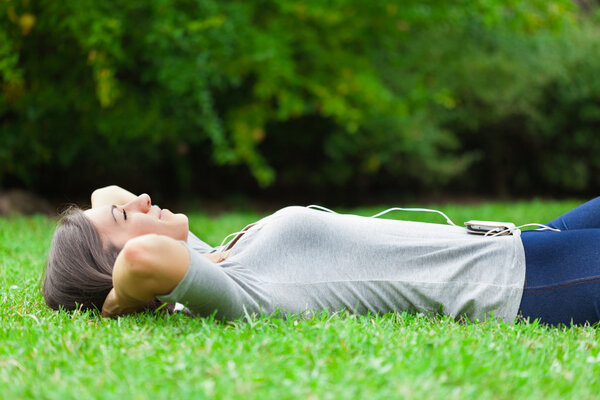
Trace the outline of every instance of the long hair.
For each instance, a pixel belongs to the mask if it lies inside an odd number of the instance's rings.
[[[78,308],[85,310],[91,309],[101,310],[106,297],[113,287],[112,274],[114,263],[121,249],[109,243],[103,244],[99,233],[91,222],[79,207],[71,207],[63,213],[60,221],[55,231],[49,251],[43,286],[43,296],[47,306],[55,310],[62,308],[66,310],[74,310]],[[163,303],[156,299],[148,308],[154,309]]]

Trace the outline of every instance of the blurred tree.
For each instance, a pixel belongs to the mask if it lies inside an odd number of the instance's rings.
[[[577,144],[592,141],[596,93],[582,82],[574,98],[568,99],[573,64],[585,62],[590,75],[600,63],[599,55],[584,60],[569,48],[570,43],[594,48],[593,39],[586,40],[583,31],[596,39],[600,28],[580,22],[575,4],[567,0],[485,0],[364,2],[359,0],[307,1],[128,0],[98,1],[6,0],[0,3],[0,59],[0,185],[23,184],[36,188],[71,188],[117,177],[123,184],[133,182],[151,189],[194,190],[209,177],[230,179],[229,173],[215,166],[246,165],[259,186],[275,185],[324,187],[330,185],[368,190],[377,185],[427,189],[460,181],[483,182],[494,176],[497,193],[531,184],[541,177],[546,186],[578,191],[599,183],[590,170],[579,150],[568,152],[560,162],[564,170],[588,176],[573,182],[571,173],[557,174],[543,156],[537,165],[527,164],[527,153],[517,151],[506,168],[507,137],[538,156],[553,151],[549,143],[571,144],[555,128],[579,123]],[[564,119],[543,119],[558,104],[574,108]],[[558,100],[550,104],[547,94],[554,89]],[[589,111],[575,112],[581,105]],[[505,136],[507,127],[515,133]]]

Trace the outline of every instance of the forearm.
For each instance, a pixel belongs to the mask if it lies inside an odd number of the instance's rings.
[[[140,274],[135,272],[135,266],[131,260],[127,259],[125,252],[121,252],[115,263],[113,271],[113,286],[122,307],[126,306],[131,307],[141,306],[148,303],[155,297],[154,288],[150,285],[146,276],[140,276]]]
[[[143,309],[145,305],[149,303],[154,297],[148,288],[144,284],[138,291],[131,289],[136,287],[138,283],[127,271],[131,266],[122,251],[116,261],[113,270],[113,288],[106,298],[102,308],[102,315],[106,317],[128,314]]]
[[[94,208],[106,205],[123,205],[129,202],[137,197],[136,195],[118,186],[114,185],[107,186],[97,189],[93,192],[91,196],[91,200],[92,208]]]

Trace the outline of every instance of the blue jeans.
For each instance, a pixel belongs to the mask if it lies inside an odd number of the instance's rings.
[[[586,322],[593,323],[600,320],[600,196],[572,210],[547,224],[552,227],[559,228],[561,232],[531,230],[522,232],[522,241],[524,246],[526,259],[526,276],[523,295],[519,311],[522,316],[531,320],[539,319],[544,323],[555,325],[560,324],[582,324]]]

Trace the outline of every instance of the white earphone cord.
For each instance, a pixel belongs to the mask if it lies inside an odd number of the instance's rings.
[[[248,224],[240,231],[231,233],[226,236],[222,241],[220,245],[220,247],[223,247],[228,238],[234,235],[239,235],[237,234],[245,233],[250,226],[254,224]]]
[[[411,211],[428,212],[437,213],[441,215],[445,218],[447,223],[454,226],[457,226],[446,214],[438,210],[429,209],[423,208],[407,208],[393,207],[378,213],[369,218],[376,218],[389,212],[394,211]],[[332,213],[337,213],[331,210],[321,206],[317,205],[310,205],[305,207],[308,208],[320,209]]]
[[[537,226],[541,228],[536,229],[537,231],[552,230],[550,231],[560,232],[560,229],[550,227],[546,225],[537,223],[527,223],[529,224],[525,224],[511,228],[508,228],[495,233],[493,234],[489,234],[494,231],[492,230],[491,230],[485,233],[484,237],[493,237],[498,236],[510,231],[517,230],[523,227],[528,226]]]
[[[369,218],[375,218],[385,214],[392,211],[409,211],[430,212],[437,213],[441,215],[445,218],[447,223],[453,226],[457,226],[446,214],[441,211],[432,209],[420,208],[407,208],[393,207],[376,214]],[[537,226],[541,228],[535,230],[543,231],[544,230],[549,230],[557,232],[560,232],[560,229],[550,227],[546,225],[537,223],[528,223],[512,228],[508,228],[490,235],[490,233],[495,231],[493,229],[487,232],[484,236],[487,237],[493,237],[501,235],[507,232],[511,232],[519,229],[526,226]],[[318,209],[333,213],[337,213],[322,206],[316,205],[310,205],[306,208],[311,208]]]
[[[394,211],[426,212],[430,212],[439,214],[443,216],[448,224],[459,227],[444,213],[438,210],[422,208],[408,208],[392,207],[376,214],[368,218],[377,218],[389,212]],[[546,225],[537,223],[528,223],[512,228],[508,228],[492,234],[491,233],[495,231],[492,229],[485,233],[484,237],[495,237],[503,234],[507,232],[511,232],[526,226],[540,226],[539,231],[548,230],[560,232],[560,229],[550,227]],[[253,224],[249,224],[240,231],[231,233],[225,237],[221,243],[220,247],[223,248],[228,238],[234,235],[245,233],[247,228]],[[312,204],[305,207],[311,209],[316,209],[327,212],[337,214],[337,212],[322,206]]]

